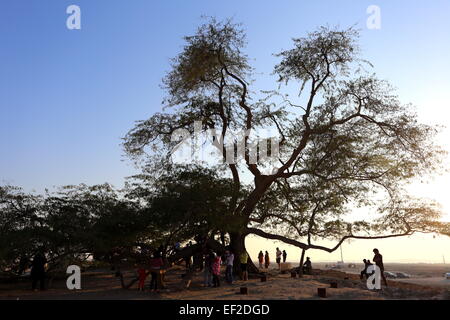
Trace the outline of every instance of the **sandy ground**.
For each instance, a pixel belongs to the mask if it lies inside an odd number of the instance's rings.
[[[166,273],[165,280],[166,287],[158,293],[144,292],[137,291],[136,285],[128,290],[121,289],[119,280],[109,270],[101,270],[82,273],[82,290],[76,291],[71,291],[66,288],[64,280],[53,281],[51,288],[43,292],[32,292],[29,288],[31,283],[25,282],[10,284],[0,284],[0,299],[54,299],[58,300],[75,299],[91,300],[114,299],[130,299],[139,300],[143,299],[222,300],[236,299],[241,300],[258,300],[281,299],[285,300],[310,299],[324,299],[317,296],[317,288],[327,288],[327,299],[346,300],[354,300],[405,299],[450,299],[450,280],[431,276],[419,278],[388,281],[389,287],[385,288],[378,292],[369,291],[364,282],[359,280],[359,275],[352,273],[333,270],[323,270],[316,269],[314,275],[307,275],[302,278],[291,278],[290,274],[281,274],[276,270],[272,269],[267,272],[267,282],[261,282],[258,277],[245,282],[239,280],[230,285],[223,282],[220,288],[208,288],[202,286],[203,274],[198,272],[194,277],[190,289],[183,288],[184,282],[181,276],[184,272],[183,267],[174,267]],[[132,270],[125,273],[125,282],[129,281],[135,276]],[[239,291],[241,286],[247,286],[249,295],[240,295]],[[331,281],[338,283],[338,288],[330,288]],[[435,275],[436,271],[426,274]]]

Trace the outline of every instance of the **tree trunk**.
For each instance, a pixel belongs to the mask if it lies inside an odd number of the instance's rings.
[[[303,270],[304,258],[306,250],[307,249],[302,249],[302,252],[300,260],[299,271],[299,277],[302,277],[303,275]]]
[[[232,232],[234,233],[230,233],[230,248],[235,257],[234,262],[233,270],[234,274],[240,274],[240,255],[244,252],[246,252],[245,239],[246,235],[242,233],[236,232]],[[247,264],[248,273],[259,274],[260,272],[254,263],[249,254],[249,258]]]

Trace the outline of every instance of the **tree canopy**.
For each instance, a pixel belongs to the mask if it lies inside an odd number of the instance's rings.
[[[389,83],[380,79],[371,71],[373,65],[361,58],[357,30],[321,27],[305,36],[293,39],[293,48],[276,53],[279,61],[274,67],[274,91],[260,91],[252,87],[255,74],[245,53],[245,33],[241,26],[229,20],[220,22],[213,19],[199,27],[195,35],[185,37],[185,46],[172,62],[172,67],[163,82],[168,97],[164,100],[165,113],[158,113],[139,123],[124,137],[124,147],[129,156],[158,163],[162,169],[171,162],[171,151],[181,141],[174,139],[174,133],[181,128],[193,134],[196,121],[201,121],[203,130],[211,130],[218,133],[210,140],[223,157],[224,176],[233,179],[233,195],[229,201],[228,221],[232,222],[226,230],[230,235],[232,246],[238,253],[245,249],[244,237],[251,234],[278,240],[304,248],[335,250],[344,239],[400,236],[420,232],[440,232],[443,225],[438,223],[440,212],[436,204],[407,196],[406,186],[417,178],[438,172],[444,152],[435,142],[437,128],[419,122],[414,106],[402,103]],[[263,156],[252,162],[251,141],[260,129],[276,129],[279,148],[274,168]],[[224,150],[234,150],[240,141],[244,147],[242,160],[235,162],[227,161]],[[311,237],[341,239],[335,248],[324,248],[311,243]],[[368,215],[357,221],[349,221],[346,216],[359,206],[367,209]],[[222,139],[232,130],[247,130],[241,141]],[[299,96],[292,98],[285,92],[296,89]],[[243,199],[237,198],[243,187],[247,190]],[[368,217],[376,213],[375,220]]]

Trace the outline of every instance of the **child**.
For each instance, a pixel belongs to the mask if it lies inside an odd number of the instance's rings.
[[[147,273],[145,269],[142,265],[140,265],[137,271],[139,279],[138,288],[139,291],[144,291],[144,286],[147,275]]]
[[[220,280],[219,276],[220,276],[221,257],[218,255],[216,255],[212,266],[213,280],[213,286],[216,287],[220,287]]]

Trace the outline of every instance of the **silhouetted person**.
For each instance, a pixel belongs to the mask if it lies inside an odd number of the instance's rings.
[[[220,269],[221,263],[221,259],[220,255],[217,254],[215,257],[212,267],[213,283],[213,287],[220,287],[220,275],[221,267]],[[245,277],[244,280],[247,280]]]
[[[265,262],[265,268],[267,269],[269,267],[270,263],[270,259],[268,251],[265,251],[265,258],[264,256]]]
[[[278,268],[281,269],[281,257],[282,253],[277,246],[276,251],[276,263],[278,264]]]
[[[43,253],[39,253],[34,256],[31,266],[31,270],[32,288],[34,291],[38,290],[36,289],[38,281],[40,286],[40,290],[45,290],[45,265],[47,261]]]
[[[153,291],[157,291],[158,289],[158,279],[160,282],[162,286],[162,283],[161,270],[164,264],[162,259],[158,251],[157,250],[152,258],[151,257],[149,263],[149,267],[151,275],[150,290]]]
[[[283,263],[285,263],[287,258],[287,253],[284,249],[282,254],[283,258]]]
[[[264,254],[261,250],[258,255],[259,267],[261,269],[263,268],[264,264]]]
[[[369,276],[367,272],[367,269],[370,264],[371,266],[370,260],[363,259],[364,267],[364,268],[361,272],[360,277],[361,281],[365,276],[366,280]]]
[[[245,251],[241,253],[241,254],[239,257],[241,268],[241,280],[246,281],[248,280],[248,261],[249,257],[247,252]]]
[[[311,257],[307,257],[307,258],[304,264],[303,265],[303,273],[306,274],[311,274],[312,272],[312,264],[310,258]]]
[[[231,284],[232,282],[233,284],[233,271],[234,259],[234,255],[230,250],[226,250],[225,256],[226,270],[225,277],[227,282]]]
[[[380,268],[381,276],[386,287],[387,285],[387,281],[384,274],[384,269],[383,258],[378,249],[374,248],[373,251],[375,255],[374,254],[373,262]]]
[[[214,261],[215,257],[213,252],[210,250],[208,250],[205,255],[204,260],[205,260],[204,277],[204,284],[205,288],[206,286],[210,287],[213,285],[212,278],[213,273],[212,272],[212,268]]]

